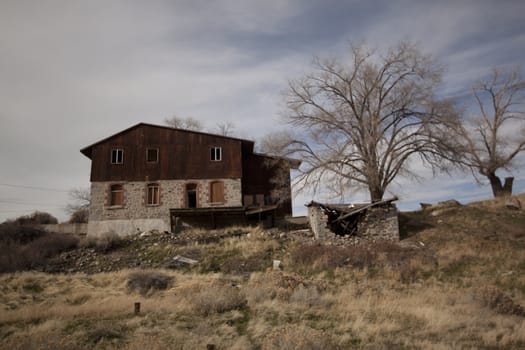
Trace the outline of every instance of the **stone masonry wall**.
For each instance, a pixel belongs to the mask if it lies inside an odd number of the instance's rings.
[[[385,207],[376,207],[368,209],[365,214],[358,223],[358,231],[360,236],[372,240],[380,240],[399,241],[399,234],[398,213],[395,205],[392,204]]]
[[[399,235],[398,214],[396,206],[392,204],[384,207],[375,207],[367,209],[362,215],[357,216],[358,223],[357,228],[357,236],[369,240],[376,241],[380,240],[399,241]],[[316,239],[324,239],[333,235],[327,224],[328,217],[319,206],[308,206],[308,218],[311,229]]]
[[[308,207],[308,218],[311,229],[316,239],[325,239],[327,232],[331,232],[327,226],[327,220],[328,218],[320,207],[312,205]]]
[[[152,182],[92,182],[91,187],[91,202],[89,220],[88,235],[95,234],[94,230],[113,230],[110,224],[121,230],[126,226],[126,221],[135,221],[140,222],[142,226],[150,230],[152,225],[163,226],[156,229],[163,230],[169,230],[170,224],[170,215],[169,210],[173,208],[184,208],[186,204],[186,184],[197,184],[197,207],[201,208],[210,207],[229,207],[242,206],[241,179],[213,179],[211,180],[164,180],[153,182],[160,186],[160,205],[146,205],[147,184]],[[110,186],[117,183],[122,184],[124,191],[124,201],[123,206],[109,207]],[[210,203],[210,184],[215,181],[222,181],[224,185],[224,204]]]

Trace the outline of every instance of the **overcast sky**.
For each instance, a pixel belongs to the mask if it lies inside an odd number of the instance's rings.
[[[282,94],[289,80],[307,72],[314,56],[343,55],[349,41],[365,40],[372,46],[387,47],[403,39],[415,41],[447,67],[442,91],[450,95],[466,94],[474,80],[484,75],[491,66],[522,64],[525,56],[525,0],[380,1],[290,0],[146,1],[0,0],[0,222],[35,210],[48,211],[63,221],[68,217],[63,209],[68,201],[68,189],[89,186],[90,161],[79,152],[81,148],[139,122],[162,124],[164,119],[173,115],[197,118],[210,128],[220,121],[233,121],[240,136],[255,140],[267,133],[280,128],[279,114],[283,111]],[[390,191],[402,197],[401,208],[412,209],[421,201],[435,201],[453,197],[465,202],[490,196],[490,187],[476,185],[470,175],[431,177],[429,172],[422,172],[429,179],[420,183],[401,179]],[[514,172],[516,193],[525,190],[524,170]],[[310,198],[301,195],[295,200],[296,215]]]

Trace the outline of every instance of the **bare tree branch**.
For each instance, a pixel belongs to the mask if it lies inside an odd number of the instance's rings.
[[[504,196],[512,194],[512,178],[507,178],[505,186],[495,172],[501,169],[511,170],[514,166],[513,162],[517,155],[525,150],[525,110],[524,106],[525,100],[525,81],[521,78],[519,66],[512,69],[493,68],[491,74],[487,79],[476,82],[472,89],[474,98],[480,111],[480,115],[465,120],[461,128],[457,129],[456,138],[462,141],[458,147],[462,153],[462,157],[459,162],[470,169],[474,175],[476,172],[489,179],[495,197]]]
[[[313,72],[289,83],[289,88],[285,97],[288,111],[286,121],[304,132],[303,136],[289,135],[286,142],[274,143],[274,147],[281,148],[280,153],[301,159],[303,165],[297,181],[300,189],[309,188],[318,189],[321,182],[331,178],[334,188],[354,186],[365,187],[369,192],[372,201],[381,200],[389,184],[400,174],[412,174],[407,166],[410,158],[418,153],[428,164],[442,168],[445,162],[456,157],[442,140],[447,130],[459,124],[458,113],[451,101],[438,100],[434,93],[441,79],[442,69],[428,56],[422,54],[417,47],[409,43],[402,42],[382,56],[362,45],[351,47],[351,55],[348,65],[338,59],[315,59]]]

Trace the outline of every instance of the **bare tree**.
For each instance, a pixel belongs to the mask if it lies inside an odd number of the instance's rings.
[[[219,135],[228,136],[232,136],[234,133],[235,125],[231,122],[227,121],[229,122],[220,122],[216,124],[216,126],[211,132]]]
[[[476,172],[487,178],[490,182],[494,197],[508,196],[512,194],[513,177],[507,177],[503,184],[496,172],[502,169],[509,171],[515,168],[515,160],[518,155],[525,150],[525,82],[521,77],[519,67],[509,70],[494,68],[488,78],[475,83],[472,89],[474,97],[479,107],[479,114],[465,119],[464,123],[457,136],[458,147],[463,153],[462,164],[470,168],[477,180]]]
[[[314,70],[300,79],[290,82],[286,99],[288,110],[285,120],[297,129],[304,131],[302,138],[293,137],[283,144],[286,154],[292,154],[302,161],[303,166],[297,182],[301,189],[310,188],[317,192],[323,182],[331,184],[332,189],[347,190],[355,186],[367,189],[373,202],[381,200],[388,186],[399,175],[415,175],[408,166],[411,159],[418,156],[427,164],[440,169],[445,164],[442,155],[445,151],[442,140],[448,129],[458,123],[458,115],[452,102],[435,98],[435,91],[441,80],[442,69],[432,58],[421,53],[417,47],[409,43],[401,42],[383,55],[362,45],[351,46],[350,59],[347,63],[337,59],[317,59],[314,63]]]
[[[75,188],[70,190],[68,194],[70,199],[72,202],[67,204],[66,210],[70,215],[70,222],[75,223],[80,223],[87,222],[89,217],[90,197],[90,188]]]
[[[201,131],[205,128],[204,127],[200,121],[196,119],[191,117],[183,118],[177,116],[173,116],[170,118],[166,118],[164,121],[168,126],[179,129],[183,129],[197,131]]]

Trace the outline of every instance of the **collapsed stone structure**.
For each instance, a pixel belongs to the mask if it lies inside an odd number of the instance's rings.
[[[357,236],[365,239],[374,240],[378,240],[399,241],[399,235],[398,212],[396,206],[392,203],[398,199],[396,198],[368,204],[345,204],[341,205],[324,204],[313,201],[306,205],[308,209],[308,221],[316,239],[324,239],[333,234],[341,236]]]

